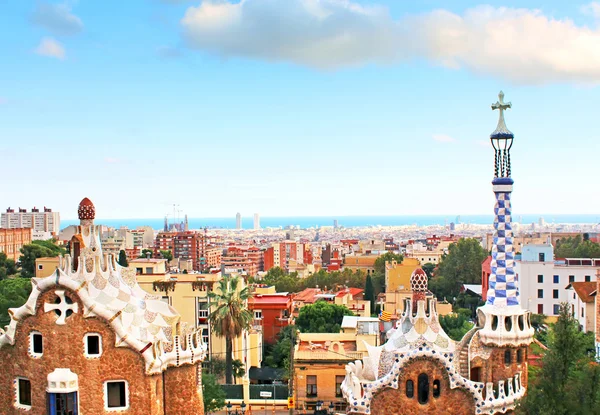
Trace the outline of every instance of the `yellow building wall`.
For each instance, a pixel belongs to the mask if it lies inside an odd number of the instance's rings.
[[[404,258],[403,262],[399,265],[396,261],[386,262],[386,292],[392,292],[397,291],[410,290],[410,277],[416,268],[420,267],[419,259],[413,258]]]
[[[59,257],[43,257],[35,259],[35,278],[42,278],[47,277],[55,273],[59,265]]]

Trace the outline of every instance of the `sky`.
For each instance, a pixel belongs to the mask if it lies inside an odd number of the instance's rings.
[[[495,129],[499,113],[490,109],[501,89],[513,106],[506,114],[507,127],[515,134],[512,156],[514,214],[600,213],[600,194],[597,190],[599,137],[597,122],[600,97],[600,2],[510,1],[300,0],[187,1],[183,0],[65,1],[0,0],[0,172],[3,177],[0,208],[46,206],[61,212],[62,218],[75,218],[78,201],[87,196],[95,203],[98,218],[159,218],[173,211],[173,203],[191,217],[234,217],[237,211],[247,218],[257,211],[263,216],[493,214],[493,154],[488,135]]]

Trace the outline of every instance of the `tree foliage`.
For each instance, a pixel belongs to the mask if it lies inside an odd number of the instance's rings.
[[[0,251],[0,281],[8,277],[17,273],[16,265],[14,260],[8,258],[6,253]]]
[[[354,315],[346,306],[329,303],[325,301],[318,301],[311,305],[306,305],[300,309],[298,318],[296,320],[296,325],[301,332],[310,333],[339,333],[342,320],[345,315]]]
[[[567,415],[600,414],[600,367],[593,360],[589,351],[594,347],[592,337],[580,332],[578,323],[571,315],[568,304],[564,303],[560,307],[559,319],[552,325],[549,335],[549,348],[543,358],[541,370],[537,374],[534,381],[529,384],[528,393],[519,407],[519,413],[530,415],[544,414]]]
[[[600,258],[600,244],[591,241],[583,238],[580,234],[574,237],[570,237],[556,241],[555,258]]]
[[[372,306],[374,306],[375,302],[374,288],[373,285],[372,279],[370,275],[369,274],[366,278],[365,286],[364,291],[364,299],[370,301]]]
[[[433,276],[436,265],[432,263],[429,262],[422,265],[423,272],[424,271],[427,275],[428,279],[431,279]]]
[[[0,327],[4,327],[5,325],[9,324],[10,320],[8,313],[8,308],[16,308],[22,306],[27,301],[32,289],[31,280],[27,278],[12,278],[8,279],[0,280]]]
[[[281,267],[273,267],[260,279],[251,278],[249,282],[260,283],[274,286],[278,292],[298,292],[308,288],[323,287],[333,288],[341,286],[345,286],[359,288],[364,288],[366,280],[366,275],[362,270],[353,271],[349,269],[345,269],[341,271],[328,272],[322,269],[315,273],[305,278],[300,278],[296,272],[287,274]]]
[[[375,260],[374,267],[376,274],[381,274],[385,275],[385,262],[397,261],[400,265],[404,258],[401,254],[397,254],[392,252],[387,252],[380,256]]]
[[[253,316],[247,307],[247,301],[251,296],[250,292],[247,286],[242,288],[242,281],[240,277],[224,276],[218,283],[216,290],[209,292],[209,297],[212,303],[215,308],[210,315],[210,321],[214,331],[217,336],[225,338],[226,344],[226,383],[231,384],[233,380],[233,366],[232,362],[233,344],[233,339],[241,335],[243,331],[250,326]]]
[[[145,248],[144,250],[143,248],[139,257],[140,258],[152,258],[153,256],[153,251],[154,250]]]
[[[169,262],[173,260],[173,255],[171,251],[169,250],[160,250],[161,257],[167,260],[167,262]]]
[[[471,314],[471,310],[458,308],[455,313],[439,317],[440,324],[444,330],[452,340],[460,341],[464,336],[474,325],[470,320]]]
[[[55,239],[51,239],[47,240],[40,240],[32,241],[32,244],[35,245],[41,246],[49,249],[52,253],[51,257],[55,257],[61,255],[65,256],[67,252],[65,248],[62,246],[57,245],[57,243]]]
[[[471,238],[464,238],[450,245],[448,254],[444,255],[436,271],[436,275],[429,281],[429,287],[440,300],[446,298],[449,302],[459,295],[463,284],[475,284],[481,282],[481,264],[489,254],[482,247],[477,239]]]
[[[128,262],[126,253],[124,250],[120,250],[119,254],[118,263],[120,265],[123,267],[127,267],[128,266]]]
[[[202,383],[204,407],[205,412],[208,413],[217,411],[221,409],[225,406],[226,393],[225,392],[218,383],[215,375],[208,373],[202,373]]]
[[[33,243],[31,244],[25,245],[20,249],[21,255],[19,260],[21,268],[21,276],[25,278],[31,278],[35,276],[35,261],[37,258],[48,257],[54,257],[59,255],[54,251],[42,245]]]
[[[290,354],[293,341],[293,332],[298,329],[294,325],[290,325],[283,328],[278,334],[276,343],[270,346],[265,354],[265,359],[264,361],[267,366],[288,369],[290,362]]]

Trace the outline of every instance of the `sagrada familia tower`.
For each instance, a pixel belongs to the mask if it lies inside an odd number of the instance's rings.
[[[492,184],[496,198],[490,283],[486,304],[477,310],[477,323],[459,343],[451,340],[440,326],[434,298],[426,302],[427,276],[418,268],[411,277],[412,300],[407,300],[395,328],[387,333],[387,342],[380,347],[369,347],[369,357],[346,365],[346,376],[341,388],[348,405],[348,413],[381,415],[404,414],[458,415],[467,414],[510,414],[527,391],[527,353],[534,334],[530,319],[530,313],[521,307],[515,265],[510,197],[513,189],[510,154],[514,136],[505,125],[504,113],[512,104],[504,102],[504,94],[500,92],[499,99],[491,108],[499,111],[499,121],[496,129],[490,136],[495,156],[494,178]]]

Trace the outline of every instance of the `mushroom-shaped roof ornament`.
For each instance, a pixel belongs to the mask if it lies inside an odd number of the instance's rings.
[[[426,273],[420,268],[416,268],[413,272],[410,278],[411,290],[414,292],[426,292],[428,288],[428,278]]]
[[[85,197],[80,203],[78,209],[78,216],[80,220],[95,220],[95,209],[94,205],[89,198]]]

